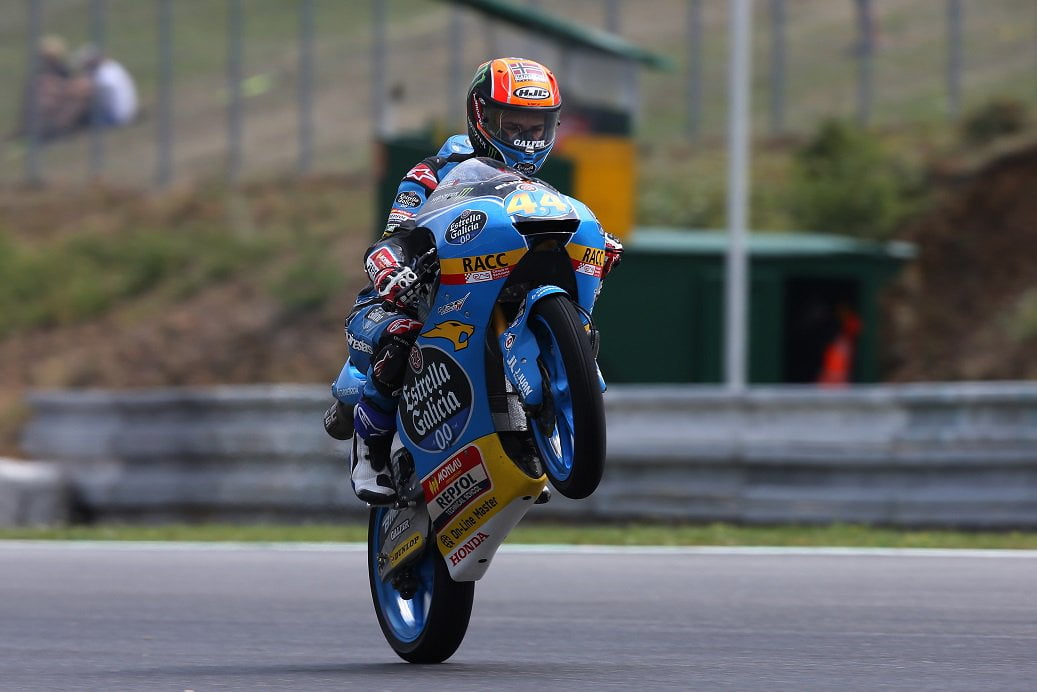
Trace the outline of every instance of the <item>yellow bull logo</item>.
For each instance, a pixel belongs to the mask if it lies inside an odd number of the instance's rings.
[[[455,352],[464,349],[468,346],[469,340],[475,330],[474,326],[462,323],[452,320],[448,320],[437,325],[433,328],[423,333],[422,336],[427,337],[437,337],[447,339],[453,343]]]

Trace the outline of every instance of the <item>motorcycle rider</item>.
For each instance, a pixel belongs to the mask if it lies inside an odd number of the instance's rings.
[[[534,175],[544,163],[554,144],[562,98],[552,71],[535,61],[518,58],[498,58],[483,63],[476,71],[466,97],[467,133],[450,136],[437,154],[414,165],[400,183],[382,237],[365,252],[365,269],[371,281],[359,294],[344,324],[350,363],[368,375],[359,401],[352,412],[338,400],[324,414],[325,431],[336,439],[347,440],[352,436],[351,481],[357,497],[371,504],[389,504],[397,494],[388,474],[389,453],[407,356],[423,325],[407,307],[396,302],[401,291],[417,279],[410,263],[432,247],[432,238],[412,223],[431,193],[456,164],[473,157],[489,157],[503,162],[524,175]],[[618,239],[605,232],[606,259],[603,274],[607,274],[619,260],[623,249]],[[383,308],[388,303],[395,311]]]

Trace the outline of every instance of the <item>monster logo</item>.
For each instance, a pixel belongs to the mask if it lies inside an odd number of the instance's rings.
[[[474,326],[466,324],[453,320],[447,320],[437,325],[433,328],[423,333],[422,336],[444,338],[452,342],[454,346],[454,351],[458,351],[467,348],[471,336],[474,332]]]

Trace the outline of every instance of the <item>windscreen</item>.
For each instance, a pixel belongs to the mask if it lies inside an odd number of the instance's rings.
[[[504,197],[501,193],[512,187],[517,183],[526,180],[521,174],[497,160],[486,158],[472,158],[460,163],[447,175],[439,183],[427,200],[421,211],[423,214],[453,203],[460,197],[470,198],[491,195]]]

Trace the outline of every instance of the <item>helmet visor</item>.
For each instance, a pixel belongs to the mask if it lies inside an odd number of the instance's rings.
[[[521,108],[508,108],[487,104],[483,117],[482,124],[488,134],[500,143],[508,147],[531,155],[549,148],[554,144],[558,119],[558,108],[543,109]]]

